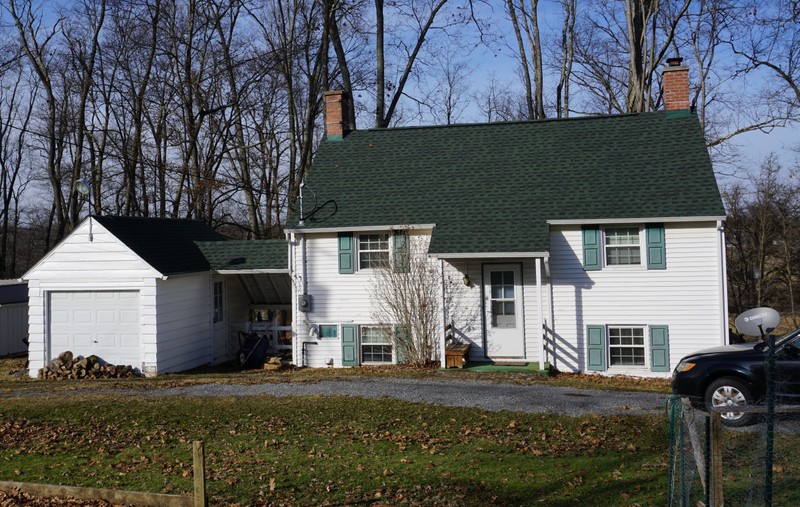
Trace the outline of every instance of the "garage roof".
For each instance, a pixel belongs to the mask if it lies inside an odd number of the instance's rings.
[[[163,275],[170,275],[206,271],[210,270],[210,265],[195,241],[222,241],[226,239],[203,222],[196,220],[144,217],[92,216],[96,221],[127,246],[146,262]]]

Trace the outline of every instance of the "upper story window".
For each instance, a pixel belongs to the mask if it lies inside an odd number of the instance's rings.
[[[388,265],[389,259],[389,238],[388,234],[364,234],[359,236],[358,243],[359,269],[375,268]]]
[[[587,271],[597,271],[607,267],[632,266],[640,266],[649,270],[662,270],[667,269],[666,231],[663,223],[649,223],[642,226],[637,224],[631,225],[610,225],[602,228],[597,225],[582,225],[583,268]]]
[[[607,266],[630,265],[641,265],[640,231],[638,227],[616,227],[614,228],[606,228],[604,232],[605,257]]]

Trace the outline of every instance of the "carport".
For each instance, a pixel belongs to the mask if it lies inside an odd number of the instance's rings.
[[[286,240],[242,240],[244,241],[196,242],[212,268],[212,280],[214,299],[213,317],[215,362],[232,357],[238,347],[239,333],[253,331],[268,337],[271,347],[288,352],[292,351],[291,312],[291,280],[288,267],[288,246]]]

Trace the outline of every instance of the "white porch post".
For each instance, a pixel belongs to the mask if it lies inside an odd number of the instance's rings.
[[[539,364],[540,370],[544,368],[546,359],[545,344],[545,335],[543,327],[543,301],[542,278],[542,260],[538,256],[535,260],[536,283],[537,293],[537,310],[538,330],[540,342],[539,358]]]
[[[440,267],[441,289],[440,299],[442,310],[440,342],[440,364],[441,368],[446,368],[446,349],[445,330],[447,318],[447,313],[445,291],[444,259],[440,259]]]

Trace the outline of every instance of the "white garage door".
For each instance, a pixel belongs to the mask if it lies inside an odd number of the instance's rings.
[[[51,358],[57,357],[60,353],[69,350],[76,356],[86,356],[94,354],[109,363],[140,367],[139,334],[139,291],[82,291],[80,292],[50,292],[49,302],[50,348]]]

